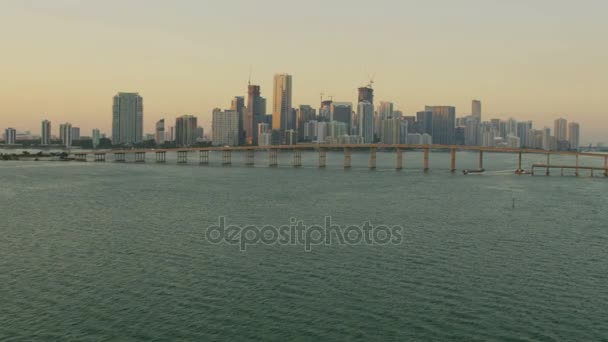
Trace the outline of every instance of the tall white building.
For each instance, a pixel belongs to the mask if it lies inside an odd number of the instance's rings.
[[[576,150],[578,150],[580,146],[580,126],[579,124],[575,122],[571,122],[568,126],[568,141],[571,149]]]
[[[143,98],[137,93],[118,93],[113,99],[112,141],[114,145],[125,144],[129,145],[142,142],[143,140]]]
[[[164,144],[165,140],[165,119],[161,119],[156,123],[155,132],[155,141],[157,145],[161,145]]]
[[[6,129],[5,130],[5,135],[4,140],[6,145],[12,145],[16,144],[16,130],[12,128],[8,128]]]
[[[551,129],[547,127],[544,127],[542,131],[542,149],[547,150],[551,150],[552,148],[552,141],[553,137],[551,135]]]
[[[287,74],[276,74],[274,77],[274,83],[272,125],[273,130],[285,131],[291,129],[295,129],[296,126],[291,114],[292,108],[292,76]]]
[[[73,139],[72,133],[73,135],[72,125],[69,123],[65,123],[60,125],[60,138],[64,147],[69,148],[67,149],[71,148]]]
[[[556,149],[561,150],[565,150],[569,148],[568,143],[568,123],[566,119],[560,118],[555,120],[554,125],[554,134],[556,146]]]
[[[99,145],[101,137],[100,130],[98,129],[93,129],[92,132],[92,140],[93,148],[97,148]]]
[[[198,137],[197,128],[198,128],[197,119],[194,115],[184,115],[183,116],[176,118],[175,131],[175,141],[177,145],[182,146],[191,146],[195,144]],[[241,113],[239,113],[239,121],[241,117]],[[240,127],[240,122],[239,125],[239,133],[241,132]]]
[[[373,104],[367,101],[363,101],[358,104],[358,110],[357,112],[359,120],[358,127],[358,135],[362,137],[364,143],[368,144],[374,142],[374,108]]]
[[[391,102],[381,101],[378,107],[378,112],[379,120],[383,120],[385,119],[392,118],[393,116],[394,108],[394,104]]]
[[[239,142],[239,112],[235,110],[228,110],[222,111],[219,109],[214,109],[212,117],[212,141],[214,145],[223,146],[238,146]]]
[[[50,145],[51,143],[51,122],[48,120],[43,120],[41,126],[41,145]]]

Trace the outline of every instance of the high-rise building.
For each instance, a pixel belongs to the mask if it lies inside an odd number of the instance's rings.
[[[518,122],[517,125],[517,135],[520,139],[520,143],[522,147],[533,147],[528,143],[529,132],[532,128],[532,121],[527,121],[523,122]]]
[[[476,118],[481,123],[482,109],[481,101],[477,100],[473,100],[472,103],[472,116]]]
[[[556,140],[558,144],[569,141],[568,140],[568,123],[566,119],[560,118],[555,120],[554,125],[554,135]]]
[[[143,140],[143,98],[137,93],[118,93],[113,100],[113,111],[112,136],[113,144],[117,145],[124,144],[130,145],[142,142]]]
[[[16,144],[16,130],[13,128],[6,128],[5,131],[4,140],[6,145],[12,145]]]
[[[480,121],[474,116],[468,116],[465,122],[464,135],[465,135],[464,140],[465,145],[470,146],[480,146]]]
[[[387,118],[380,121],[382,126],[381,132],[382,132],[380,139],[382,144],[398,144],[402,142],[401,136],[402,132],[402,121],[404,124],[404,126],[407,130],[407,122],[396,118]]]
[[[183,116],[176,118],[175,133],[175,141],[178,146],[191,146],[195,144],[197,139],[197,130],[198,126],[196,117],[192,115],[183,115]]]
[[[580,146],[580,126],[577,122],[572,122],[568,124],[568,140],[570,147],[570,149],[574,150],[578,150]]]
[[[237,146],[239,142],[239,113],[235,110],[230,110],[222,111],[216,108],[213,112],[212,121],[212,141],[214,145],[225,146]]]
[[[333,101],[331,100],[326,100],[321,102],[321,106],[319,110],[319,114],[318,119],[320,121],[330,121],[331,119],[331,108]]]
[[[374,142],[374,108],[373,104],[367,101],[363,101],[358,104],[358,109],[357,113],[359,121],[358,126],[358,135],[362,137],[364,143],[368,144]]]
[[[245,98],[241,96],[235,96],[232,101],[230,110],[238,111],[239,115],[239,145],[244,145],[246,138],[245,123],[247,115],[245,105]]]
[[[455,133],[455,117],[456,109],[452,106],[426,106],[425,111],[429,111],[432,112],[432,131],[433,143],[436,144],[450,145],[454,143]]]
[[[51,144],[51,122],[48,120],[43,120],[41,126],[41,145],[47,145],[47,146]]]
[[[552,146],[553,144],[552,142],[553,138],[551,135],[551,129],[547,127],[545,127],[542,131],[542,149],[547,150],[552,150]]]
[[[65,123],[60,125],[60,138],[62,142],[62,143],[67,149],[71,148],[73,140],[72,133],[73,135],[72,125],[69,123]]]
[[[433,113],[430,111],[419,111],[421,112],[417,112],[416,119],[417,117],[417,133],[423,134],[425,133],[430,135],[432,134],[433,120]]]
[[[358,88],[358,103],[364,102],[368,102],[372,104],[373,106],[374,102],[374,91],[370,84],[367,86]]]
[[[295,129],[295,122],[291,123],[292,109],[292,76],[287,74],[276,74],[274,77],[274,83],[272,125],[273,130],[277,130],[283,132],[290,129]]]
[[[72,140],[80,140],[80,128],[78,127],[72,127]]]
[[[298,139],[301,141],[306,140],[305,135],[305,126],[307,122],[315,120],[315,114],[316,116],[315,110],[309,105],[301,105],[297,111],[297,127]]]
[[[157,145],[161,145],[164,144],[166,135],[165,134],[165,119],[161,119],[156,123],[155,130],[155,141]]]
[[[100,130],[98,129],[93,129],[92,132],[92,142],[93,148],[97,148],[99,145],[101,137]]]
[[[334,102],[331,104],[330,121],[334,121],[341,122],[345,124],[347,129],[345,134],[350,134],[351,129],[352,125],[352,103],[348,102]]]
[[[518,136],[518,122],[513,118],[509,118],[506,123],[506,136]]]
[[[391,102],[381,101],[378,107],[378,112],[379,120],[383,120],[385,119],[392,118],[393,116],[394,108],[394,104]]]
[[[248,92],[246,114],[244,122],[245,136],[245,143],[257,145],[258,144],[257,129],[257,125],[263,122],[266,111],[266,100],[261,95],[260,85],[254,85],[248,84]]]

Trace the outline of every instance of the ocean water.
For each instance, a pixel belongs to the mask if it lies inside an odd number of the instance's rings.
[[[608,340],[608,179],[598,172],[592,178],[586,170],[578,177],[553,170],[551,176],[515,176],[516,155],[485,154],[485,174],[464,176],[461,172],[449,173],[449,153],[432,153],[430,173],[421,172],[422,154],[412,152],[405,155],[405,170],[395,171],[393,153],[378,153],[378,170],[367,170],[367,154],[355,153],[352,170],[343,170],[341,153],[329,153],[327,169],[315,168],[316,154],[304,152],[302,168],[291,168],[289,153],[281,153],[280,168],[268,168],[265,154],[256,155],[257,167],[243,167],[240,154],[233,155],[233,166],[220,167],[221,156],[213,154],[210,166],[199,166],[197,156],[191,155],[191,165],[176,165],[172,155],[167,164],[144,163],[0,162],[0,341],[386,341],[429,340],[493,341],[595,341]],[[306,252],[302,245],[252,245],[242,252],[236,245],[210,243],[205,236],[206,228],[218,222],[220,215],[235,225],[285,225],[295,218],[309,224],[322,224],[327,215],[338,225],[371,223],[403,226],[403,243],[394,245],[319,245]],[[458,153],[457,169],[477,168],[476,153]],[[546,161],[543,156],[525,155],[524,166]],[[603,166],[603,161],[583,157],[581,164]],[[554,162],[573,164],[573,158],[561,157]]]

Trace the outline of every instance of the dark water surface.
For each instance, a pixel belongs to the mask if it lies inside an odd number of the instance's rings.
[[[327,169],[314,168],[314,154],[304,155],[304,168],[229,167],[188,165],[34,162],[0,162],[0,340],[13,341],[171,341],[233,341],[404,340],[589,341],[608,340],[608,180],[600,175],[577,177],[513,176],[516,156],[486,155],[487,174],[466,176],[448,173],[449,154],[433,154],[430,174],[414,169],[421,165],[421,154],[406,155],[406,171],[393,171],[393,154],[378,154],[378,171],[365,169],[367,155],[354,155],[352,171],[341,170],[341,154],[330,155]],[[309,254],[301,246],[255,245],[242,252],[233,245],[208,243],[203,232],[222,215],[235,224],[288,224],[292,216],[308,223],[320,223],[329,214],[340,225],[371,223],[405,226],[404,241],[399,245],[316,246]],[[475,168],[477,155],[459,152],[458,168]],[[526,156],[525,165],[542,161],[542,157]],[[283,165],[289,164],[289,155],[281,155]]]

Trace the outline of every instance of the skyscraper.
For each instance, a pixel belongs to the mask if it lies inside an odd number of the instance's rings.
[[[12,128],[8,128],[6,129],[5,130],[5,135],[4,140],[6,145],[12,145],[16,144],[16,130]]]
[[[373,104],[367,101],[363,101],[358,104],[358,117],[359,121],[358,126],[359,136],[363,137],[363,142],[368,144],[374,142],[374,108]]]
[[[379,120],[381,120],[388,119],[393,117],[394,105],[392,102],[388,102],[384,101],[379,103],[381,104],[378,107],[378,112]]]
[[[245,127],[246,115],[247,115],[245,105],[245,101],[244,97],[240,96],[235,96],[232,101],[230,110],[238,111],[239,115],[239,145],[245,145],[246,135]]]
[[[72,140],[80,140],[80,128],[78,127],[72,127]]]
[[[422,134],[427,134],[432,135],[433,119],[433,113],[430,111],[421,111],[416,114],[417,133]]]
[[[341,122],[346,124],[346,134],[350,134],[352,125],[352,103],[348,102],[332,102],[331,107],[330,117],[330,121],[334,121]]]
[[[521,147],[533,147],[529,144],[532,142],[528,140],[530,130],[532,130],[532,121],[527,121],[525,122],[518,122],[517,125],[517,135],[520,139]]]
[[[73,133],[72,126],[70,123],[65,123],[60,125],[60,138],[62,142],[62,143],[67,149],[71,148],[73,139],[72,134]]]
[[[568,139],[568,123],[566,119],[560,118],[555,120],[554,125],[554,135],[558,144],[558,145],[563,142],[566,142]]]
[[[472,116],[476,118],[479,122],[481,122],[482,108],[481,101],[477,100],[473,100],[472,103]]]
[[[291,121],[292,99],[292,76],[287,74],[276,74],[274,77],[273,108],[272,121],[272,129],[283,132],[287,130],[295,128],[295,123],[289,122]]]
[[[176,118],[175,133],[175,141],[178,146],[191,146],[196,143],[197,135],[197,117],[190,115],[183,115],[183,116]]]
[[[101,137],[100,130],[98,129],[93,129],[92,132],[92,140],[93,148],[97,148],[99,145]]]
[[[225,146],[237,146],[239,141],[238,139],[239,135],[239,113],[235,110],[230,110],[222,111],[216,108],[213,112],[212,119],[212,141],[214,145]]]
[[[309,105],[300,105],[300,106],[297,112],[297,128],[298,138],[300,141],[305,140],[305,125],[306,123],[315,119],[315,110]]]
[[[245,138],[245,144],[258,144],[257,124],[263,122],[263,118],[266,113],[266,100],[261,96],[260,85],[254,85],[248,84],[248,93],[246,113],[244,122]]]
[[[373,105],[374,103],[374,91],[370,84],[367,86],[358,88],[358,103],[367,101]]]
[[[165,121],[166,120],[162,119],[156,123],[155,132],[155,141],[157,145],[161,145],[164,144],[165,140]]]
[[[432,134],[433,144],[437,144],[450,145],[454,143],[455,133],[455,114],[456,110],[455,107],[449,106],[426,106],[426,111],[432,112],[432,128],[433,133]]]
[[[41,145],[50,145],[51,143],[51,122],[47,120],[43,120],[41,126]]]
[[[113,100],[113,112],[112,135],[113,144],[117,145],[121,144],[125,144],[129,145],[141,142],[143,141],[143,98],[137,93],[118,93]]]
[[[570,147],[570,149],[574,150],[578,150],[580,146],[580,126],[579,124],[575,122],[571,122],[568,126],[568,139]]]

